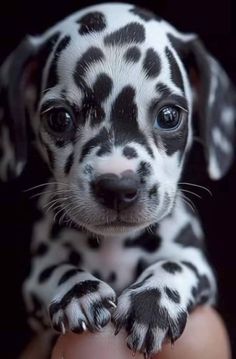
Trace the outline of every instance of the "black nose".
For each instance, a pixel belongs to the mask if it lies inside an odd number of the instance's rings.
[[[138,177],[134,172],[130,171],[125,171],[120,177],[114,174],[107,173],[102,175],[97,178],[93,185],[93,189],[97,200],[105,206],[112,209],[119,210],[127,208],[132,205],[136,201],[138,197],[139,187],[139,181]]]

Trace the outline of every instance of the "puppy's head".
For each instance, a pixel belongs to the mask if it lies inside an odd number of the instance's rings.
[[[29,124],[33,130],[37,147],[48,164],[56,181],[56,192],[69,218],[92,232],[100,234],[112,234],[144,227],[159,221],[171,211],[176,199],[178,184],[186,155],[192,145],[192,114],[194,109],[204,144],[209,173],[212,178],[218,179],[226,172],[232,162],[235,112],[234,105],[235,97],[228,79],[221,67],[207,52],[195,35],[185,35],[178,32],[166,22],[145,11],[123,4],[107,4],[89,8],[73,15],[57,25],[41,37],[26,39],[6,62],[2,69],[2,96],[5,102],[2,108],[3,123],[1,131],[4,145],[1,166],[2,177],[7,177],[7,171],[19,176],[26,160],[26,112],[28,112]]]

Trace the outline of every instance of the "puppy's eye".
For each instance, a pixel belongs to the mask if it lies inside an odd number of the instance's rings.
[[[157,116],[154,126],[155,128],[165,130],[173,130],[178,128],[180,124],[181,120],[181,109],[173,105],[167,105],[169,106],[162,107]]]
[[[69,112],[64,109],[53,109],[43,114],[43,117],[46,121],[48,129],[53,132],[57,134],[63,134],[68,132],[72,130],[74,126],[74,124],[72,116]]]

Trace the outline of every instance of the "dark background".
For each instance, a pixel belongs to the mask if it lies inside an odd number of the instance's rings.
[[[0,315],[0,356],[6,358],[15,358],[30,336],[25,320],[24,306],[21,297],[21,283],[28,270],[29,263],[28,254],[30,231],[30,224],[33,218],[32,202],[28,201],[23,190],[41,181],[43,168],[37,165],[37,171],[33,166],[35,158],[32,154],[30,163],[21,179],[10,184],[0,186],[0,279],[1,283],[0,292],[1,302]],[[213,191],[213,198],[199,190],[195,191],[203,196],[202,200],[198,201],[193,197],[194,202],[199,210],[205,229],[209,256],[218,276],[219,290],[219,298],[218,309],[221,313],[228,328],[234,350],[234,357],[236,357],[236,286],[235,282],[236,270],[236,236],[235,232],[236,216],[236,165],[222,181],[214,183],[208,180],[204,167],[201,148],[195,145],[190,161],[193,171],[191,175],[191,181],[200,184],[204,184]],[[218,58],[236,85],[236,13],[233,8],[233,1],[225,0],[223,2],[211,1],[158,0],[157,2],[139,1],[129,1],[154,10],[181,30],[194,32],[198,33],[214,56]],[[21,1],[16,4],[11,0],[0,5],[0,62],[16,46],[26,33],[35,34],[40,33],[60,19],[77,9],[96,2],[90,1],[83,1],[61,0],[54,2],[48,0],[32,1]]]

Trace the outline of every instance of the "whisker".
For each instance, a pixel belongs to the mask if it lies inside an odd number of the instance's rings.
[[[210,195],[213,197],[212,191],[206,187],[201,185],[196,184],[187,182],[179,182],[179,185],[186,185],[199,188],[204,190]]]

